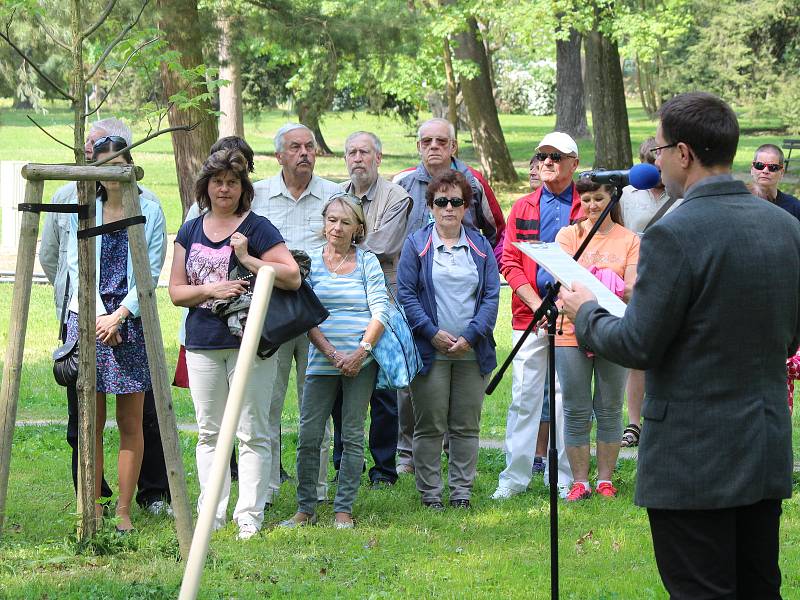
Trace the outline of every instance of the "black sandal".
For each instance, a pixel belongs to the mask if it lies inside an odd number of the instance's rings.
[[[635,447],[639,445],[639,442],[641,431],[640,427],[634,424],[630,424],[624,429],[621,441],[620,446],[624,448],[631,447]]]

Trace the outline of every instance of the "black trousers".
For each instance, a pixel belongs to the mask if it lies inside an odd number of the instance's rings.
[[[171,501],[166,468],[154,400],[152,391],[147,391],[144,396],[143,417],[143,426],[144,448],[143,459],[138,482],[136,500],[140,506],[145,507],[159,500]],[[78,403],[76,386],[67,386],[68,411],[67,440],[72,449],[72,474],[74,486],[77,492],[78,444]],[[112,491],[103,476],[100,494],[103,498],[112,496]]]
[[[780,599],[781,574],[778,563],[781,500],[763,500],[753,505],[715,510],[672,510],[648,509],[656,561],[662,580],[672,600],[765,600]]]
[[[396,462],[398,419],[397,392],[392,390],[374,390],[370,399],[370,423],[368,445],[375,464],[369,471],[369,477],[372,482],[383,480],[393,483],[397,480]],[[343,449],[340,432],[342,401],[342,393],[340,388],[332,413],[334,425],[334,446],[333,457],[334,467],[338,471]]]

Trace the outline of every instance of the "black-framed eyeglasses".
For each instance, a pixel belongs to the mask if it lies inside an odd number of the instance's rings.
[[[560,162],[564,158],[575,158],[574,156],[558,152],[554,152],[548,153],[540,152],[535,155],[535,158],[540,162],[544,162],[548,157],[554,162]]]
[[[766,163],[759,161],[752,161],[752,167],[757,171],[763,171],[765,166],[771,174],[779,171],[783,168],[783,164],[770,163]]]
[[[651,150],[652,155],[657,158],[659,157],[662,151],[662,150],[670,148],[675,147],[677,146],[679,142],[674,143],[656,147]]]
[[[465,202],[463,198],[455,197],[442,197],[438,197],[433,200],[434,205],[440,208],[445,208],[449,202],[453,208],[457,208],[463,206]]]
[[[128,144],[127,140],[120,136],[110,135],[112,136],[105,136],[98,139],[94,142],[93,147],[95,150],[107,144],[112,143],[121,144],[126,147]]]

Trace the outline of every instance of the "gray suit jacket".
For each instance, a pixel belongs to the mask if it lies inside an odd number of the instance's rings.
[[[786,358],[796,351],[800,337],[800,224],[785,211],[751,195],[741,181],[700,182],[691,188],[682,205],[649,228],[642,239],[637,284],[623,320],[612,316],[593,301],[582,306],[576,318],[576,336],[582,345],[619,364],[647,371],[635,501],[640,506],[665,509],[718,509],[791,496],[792,472],[791,422],[787,404]]]

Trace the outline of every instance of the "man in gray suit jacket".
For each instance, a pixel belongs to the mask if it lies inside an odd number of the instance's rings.
[[[628,367],[647,370],[635,503],[647,508],[659,572],[671,598],[780,598],[778,533],[782,499],[790,497],[792,489],[791,423],[786,398],[786,359],[796,351],[800,340],[800,224],[784,211],[751,195],[743,183],[732,178],[730,171],[740,134],[735,114],[725,102],[705,92],[679,95],[663,105],[656,137],[657,162],[670,197],[685,197],[681,205],[646,231],[642,240],[637,283],[623,319],[609,315],[586,288],[576,283],[572,292],[562,291],[566,313],[573,319],[579,343],[608,359]]]

